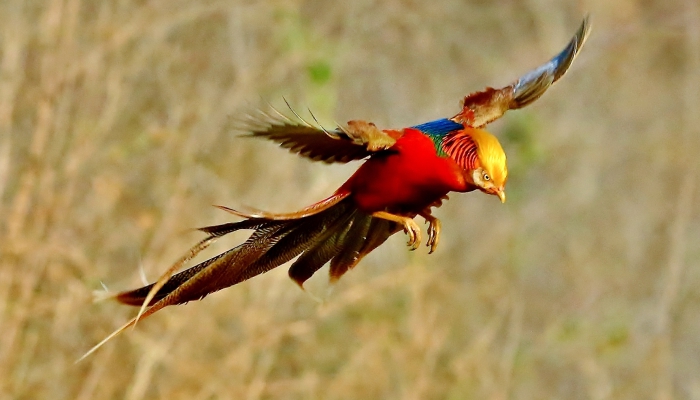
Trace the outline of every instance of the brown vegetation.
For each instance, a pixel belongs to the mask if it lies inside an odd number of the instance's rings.
[[[331,2],[319,0],[239,1],[229,0],[181,1],[7,0],[0,7],[0,398],[37,399],[259,399],[361,399],[700,398],[700,69],[700,5],[695,1],[636,0],[560,2],[541,0],[484,2],[399,0]],[[565,44],[586,12],[593,13],[593,35],[568,76],[528,109],[510,113],[492,127],[509,155],[508,204],[478,193],[455,196],[435,214],[444,220],[441,247],[429,257],[425,248],[409,253],[399,234],[364,261],[326,296],[321,278],[310,289],[326,299],[321,305],[289,281],[283,268],[190,304],[167,309],[117,338],[91,357],[74,366],[75,358],[137,312],[113,302],[90,303],[102,280],[112,291],[139,285],[139,268],[152,280],[202,236],[187,230],[231,219],[210,204],[251,205],[273,211],[292,211],[328,195],[356,167],[316,165],[262,142],[236,137],[230,120],[269,100],[278,105],[284,95],[301,110],[308,106],[325,123],[361,118],[385,128],[406,126],[454,114],[463,95],[488,85],[502,85],[554,54]],[[223,250],[232,240],[204,255]]]

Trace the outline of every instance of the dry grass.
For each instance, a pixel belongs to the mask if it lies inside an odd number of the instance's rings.
[[[361,399],[700,398],[700,162],[700,7],[695,1],[582,1],[577,5],[545,0],[482,2],[392,0],[341,2],[282,0],[272,2],[155,0],[149,1],[9,0],[0,5],[0,397],[23,399],[182,399]],[[269,99],[276,103],[283,95],[300,107],[308,106],[325,121],[365,118],[383,127],[400,127],[455,113],[460,96],[488,85],[503,84],[561,49],[586,10],[593,13],[595,31],[573,71],[535,106],[507,116],[491,128],[503,138],[512,169],[506,206],[479,194],[457,195],[437,213],[444,221],[443,241],[436,255],[406,251],[403,236],[392,239],[344,279],[320,306],[290,283],[283,268],[190,305],[165,309],[78,365],[74,359],[137,311],[111,303],[90,304],[90,294],[103,282],[116,291],[139,283],[139,267],[152,279],[200,237],[186,229],[229,219],[209,204],[251,204],[275,211],[293,210],[329,194],[355,167],[329,167],[300,160],[268,144],[239,139],[229,128],[230,119]]]

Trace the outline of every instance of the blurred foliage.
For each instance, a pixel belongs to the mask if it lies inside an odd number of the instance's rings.
[[[317,61],[308,65],[308,71],[311,82],[317,85],[323,85],[328,83],[331,77],[331,68],[330,64],[324,61]]]
[[[697,155],[700,149],[700,7],[695,0],[638,0],[565,2],[360,0],[342,3],[317,0],[233,1],[216,0],[32,1],[0,1],[0,328],[0,397],[23,399],[193,398],[198,399],[360,399],[700,398],[700,250],[700,187]],[[530,108],[510,113],[489,128],[502,139],[510,165],[507,205],[479,193],[456,194],[435,213],[444,223],[438,252],[406,251],[405,238],[397,234],[331,289],[320,275],[308,289],[325,300],[320,304],[289,281],[284,267],[186,306],[172,307],[143,322],[76,366],[73,360],[136,312],[111,302],[92,304],[90,295],[104,283],[113,291],[139,285],[139,268],[152,280],[199,238],[191,228],[230,220],[210,204],[250,205],[274,211],[292,211],[326,196],[347,178],[358,165],[330,166],[303,161],[271,144],[240,138],[230,125],[268,100],[281,109],[283,96],[298,110],[310,109],[324,125],[363,118],[385,128],[397,128],[455,114],[462,96],[486,86],[504,85],[560,50],[587,11],[593,15],[593,34],[571,72]],[[240,234],[217,245],[201,257],[211,256],[245,239]]]

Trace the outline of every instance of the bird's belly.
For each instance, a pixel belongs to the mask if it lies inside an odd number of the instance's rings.
[[[381,187],[372,187],[354,194],[353,197],[358,208],[366,212],[385,211],[402,214],[407,213],[417,213],[439,200],[450,191],[442,188],[426,187],[418,185],[386,185]]]

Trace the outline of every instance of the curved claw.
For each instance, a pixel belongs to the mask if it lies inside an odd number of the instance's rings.
[[[531,103],[537,99],[555,82],[568,70],[577,55],[584,44],[590,32],[591,24],[588,16],[586,16],[575,35],[563,50],[546,63],[527,73],[517,80],[513,88],[513,99],[509,108],[514,109],[521,108]]]
[[[439,219],[431,215],[429,209],[428,211],[424,211],[419,214],[424,218],[429,225],[428,229],[428,233],[429,237],[426,246],[430,247],[429,254],[432,254],[437,248],[439,242],[439,238],[441,230],[441,223]]]
[[[432,219],[426,219],[426,221],[429,225],[428,230],[429,237],[426,244],[430,249],[429,254],[432,254],[437,248],[439,242],[439,238],[441,229],[441,223],[439,219],[433,217]]]
[[[421,233],[420,229],[416,223],[413,219],[405,219],[404,222],[404,232],[408,233],[409,239],[407,245],[410,246],[412,251],[416,250],[420,246],[421,240]]]

